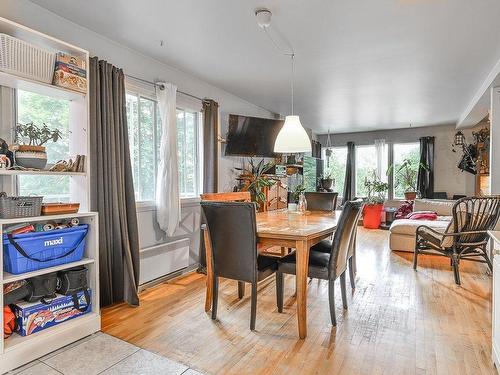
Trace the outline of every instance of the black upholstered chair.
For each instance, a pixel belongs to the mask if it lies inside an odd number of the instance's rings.
[[[336,326],[336,321],[334,291],[335,280],[340,277],[341,291],[344,310],[347,309],[346,287],[345,274],[347,268],[348,258],[353,231],[356,229],[357,221],[362,206],[362,202],[347,202],[344,206],[334,236],[333,241],[323,241],[312,247],[309,254],[308,277],[328,280],[329,299],[330,313],[332,325]],[[278,270],[276,275],[278,306],[278,311],[282,313],[283,307],[284,279],[282,274],[295,274],[296,268],[296,254],[292,253],[279,260]]]
[[[312,211],[316,210],[325,211],[332,211],[336,210],[338,193],[336,192],[306,192],[305,197],[307,201],[307,209]]]
[[[271,275],[277,270],[277,258],[261,255],[257,251],[256,216],[255,203],[217,202],[202,201],[201,205],[210,236],[213,277],[212,308],[212,319],[216,319],[217,315],[219,277],[231,279],[250,283],[252,287],[251,300],[251,314],[250,329],[255,330],[257,294],[257,283]]]
[[[491,271],[492,265],[487,249],[487,245],[489,238],[487,231],[494,229],[500,215],[500,196],[489,196],[487,197],[460,198],[454,205],[452,210],[453,218],[446,231],[440,233],[434,229],[424,225],[419,226],[416,231],[416,239],[413,268],[417,270],[418,255],[425,254],[442,255],[450,258],[454,273],[455,283],[460,285],[459,260],[468,260],[486,263]]]

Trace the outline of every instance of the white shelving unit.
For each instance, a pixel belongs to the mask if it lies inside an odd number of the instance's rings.
[[[0,219],[0,236],[3,236],[5,227],[12,224],[57,221],[78,217],[81,223],[89,225],[84,256],[80,261],[17,275],[3,271],[3,250],[0,254],[0,285],[81,265],[85,265],[88,269],[89,286],[92,291],[92,311],[87,314],[25,337],[15,334],[6,339],[0,339],[0,374],[16,368],[73,342],[100,330],[99,288],[98,217],[96,213],[88,212],[90,206],[89,163],[89,112],[88,93],[82,93],[21,77],[5,72],[0,72],[0,86],[29,91],[70,101],[70,157],[77,154],[86,155],[85,172],[63,172],[7,170],[0,171],[0,181],[3,188],[11,186],[14,194],[15,179],[20,175],[39,175],[41,179],[50,176],[70,176],[70,189],[71,201],[80,203],[80,212],[76,214],[41,216],[28,218]],[[0,17],[0,32],[10,35],[55,52],[60,51],[86,59],[88,68],[89,53],[85,50],[56,39],[24,26]],[[2,128],[12,128],[13,124],[0,124]],[[0,322],[3,326],[3,314],[0,314]],[[3,307],[3,292],[0,297]]]

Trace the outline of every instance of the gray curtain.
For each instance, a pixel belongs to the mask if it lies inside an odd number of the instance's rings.
[[[355,158],[355,146],[354,142],[347,142],[347,151],[346,170],[344,183],[343,202],[351,201],[354,197],[354,180]]]
[[[205,99],[203,102],[203,141],[204,145],[203,152],[203,192],[206,193],[217,192],[218,188],[218,125],[218,118],[219,114],[218,107],[218,103],[211,99]]]
[[[90,124],[91,210],[99,212],[99,259],[100,297],[101,307],[117,302],[125,301],[132,305],[138,305],[139,257],[139,247],[136,208],[128,139],[124,79],[123,71],[106,62],[94,57],[90,59],[89,83],[90,95]]]
[[[433,198],[434,190],[434,137],[421,137],[420,140],[420,163],[418,171],[417,180],[417,189],[420,194],[422,198]]]

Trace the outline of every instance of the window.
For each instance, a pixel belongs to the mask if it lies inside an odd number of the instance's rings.
[[[347,151],[347,147],[335,147],[330,149],[331,153],[328,157],[327,149],[323,149],[323,160],[325,160],[324,171],[325,176],[329,174],[334,181],[334,185],[333,190],[337,192],[342,196],[344,189],[345,175],[346,171]]]
[[[17,90],[17,122],[23,124],[32,122],[38,126],[43,126],[44,122],[50,129],[59,129],[63,137],[56,142],[49,142],[45,145],[47,153],[48,164],[53,164],[60,160],[70,158],[69,149],[69,133],[70,101],[51,97],[21,90]],[[45,202],[55,202],[59,201],[66,202],[70,200],[70,176],[39,176],[21,175],[17,177],[18,191],[19,195],[43,195]]]
[[[130,152],[136,201],[155,201],[156,178],[159,158],[159,152],[161,132],[161,123],[159,111],[156,101],[136,93],[127,93],[126,98],[127,117]],[[199,122],[201,117],[199,112],[177,108],[177,130],[179,177],[179,190],[181,198],[185,198],[198,196],[200,180],[199,165]]]
[[[199,194],[198,154],[198,131],[199,113],[180,109],[177,109],[177,130],[179,174],[179,187],[181,197],[193,197]]]
[[[135,194],[136,201],[154,201],[155,197],[156,174],[159,148],[160,128],[160,118],[156,101],[138,95],[126,94],[126,100],[127,122],[129,138],[129,144]]]
[[[407,185],[411,185],[412,189],[416,190],[418,168],[420,161],[420,146],[418,142],[416,143],[404,143],[394,144],[394,163],[393,176],[394,198],[404,198],[404,192],[411,188]],[[404,181],[401,174],[398,171],[405,160],[409,161],[411,175],[413,177],[411,181]]]
[[[364,145],[356,146],[355,163],[355,174],[356,188],[355,195],[358,197],[366,197],[367,191],[364,185],[366,179],[373,179],[374,174],[380,176],[381,181],[387,181],[386,173],[388,166],[388,148],[386,144],[384,144],[379,155],[377,155],[377,147],[374,145]]]

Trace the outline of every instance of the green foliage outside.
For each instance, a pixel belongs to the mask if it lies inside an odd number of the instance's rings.
[[[373,175],[376,173],[377,165],[377,157],[376,150],[375,146],[360,146],[356,148],[356,174],[355,178],[356,182],[356,191],[355,193],[356,197],[367,197],[369,193],[369,188],[365,185],[365,181],[373,179]]]
[[[17,101],[18,123],[26,124],[31,122],[42,127],[44,122],[50,130],[60,130],[62,137],[55,143],[50,141],[45,144],[47,151],[48,163],[54,163],[60,160],[69,158],[69,128],[70,102],[66,100],[54,98],[20,90],[16,91],[18,97]],[[70,183],[69,176],[35,176],[23,175],[18,177],[19,189],[19,195],[43,195],[46,202],[55,201],[69,201],[69,189]]]

